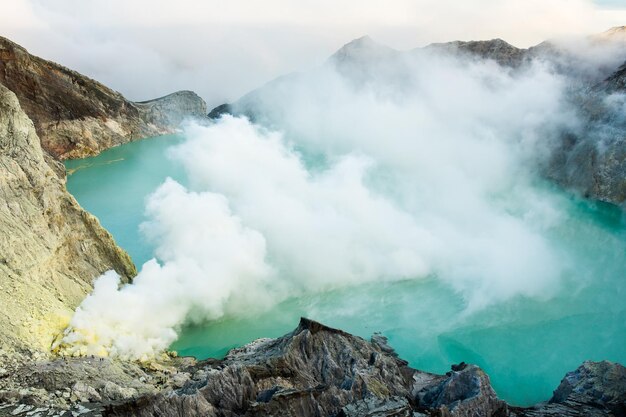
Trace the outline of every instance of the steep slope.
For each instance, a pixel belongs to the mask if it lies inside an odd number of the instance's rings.
[[[185,116],[206,117],[206,103],[193,92],[183,91],[159,99],[138,103],[129,102],[122,95],[91,79],[57,64],[29,54],[27,50],[0,36],[0,82],[16,94],[23,109],[33,122],[44,149],[58,159],[77,158],[94,155],[107,148],[141,138],[173,132]]]
[[[0,341],[5,349],[26,348],[48,350],[53,338],[65,325],[73,310],[92,289],[92,280],[106,270],[114,269],[128,279],[137,273],[128,255],[116,245],[110,234],[103,229],[96,218],[84,211],[66,190],[64,184],[46,162],[33,123],[21,109],[17,96],[0,84],[0,307]]]

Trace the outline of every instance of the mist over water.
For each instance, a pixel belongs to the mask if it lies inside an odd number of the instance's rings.
[[[133,284],[119,288],[115,273],[104,274],[76,313],[63,341],[67,352],[145,358],[173,344],[182,353],[201,357],[224,354],[227,349],[257,337],[277,336],[294,327],[300,314],[366,337],[380,330],[414,367],[440,373],[461,360],[479,364],[490,373],[496,389],[506,399],[522,404],[547,399],[563,374],[587,359],[626,360],[621,340],[626,340],[623,274],[626,269],[625,228],[622,210],[583,202],[543,182],[537,174],[553,139],[563,130],[577,130],[579,122],[565,99],[568,80],[540,62],[514,73],[491,62],[478,63],[433,55],[412,57],[382,65],[369,74],[342,73],[329,66],[280,80],[271,88],[257,92],[242,103],[262,109],[253,122],[243,117],[225,116],[211,125],[188,124],[182,139],[131,144],[103,154],[69,177],[68,188],[86,208],[95,213],[138,262],[146,261]],[[118,229],[134,227],[138,234],[116,234],[115,201],[130,199],[134,218]],[[140,173],[138,183],[120,183],[119,177],[130,170]],[[139,145],[154,149],[150,159],[126,160],[141,151]],[[105,194],[108,184],[115,184],[116,194]],[[86,161],[68,162],[70,168]],[[137,208],[146,211],[140,221]]]

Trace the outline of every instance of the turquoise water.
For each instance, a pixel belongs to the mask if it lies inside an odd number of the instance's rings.
[[[165,157],[165,151],[168,147],[181,143],[184,138],[174,135],[166,135],[146,140],[141,140],[110,149],[96,157],[69,161],[65,163],[68,174],[67,188],[84,208],[98,217],[101,223],[114,237],[119,245],[125,249],[138,267],[151,258],[153,249],[140,234],[138,226],[144,219],[145,198],[159,186],[168,175],[182,183],[186,182],[185,172],[182,168]]]
[[[300,316],[306,316],[364,337],[378,331],[387,336],[400,355],[417,368],[440,373],[447,371],[452,363],[463,361],[476,363],[488,372],[499,395],[514,404],[525,405],[548,399],[564,374],[587,359],[626,362],[626,222],[621,210],[611,206],[584,202],[568,197],[565,220],[548,236],[554,245],[570,255],[575,261],[574,279],[554,298],[542,301],[520,297],[492,306],[470,315],[464,312],[465,304],[461,297],[435,277],[428,279],[363,285],[342,290],[289,299],[263,314],[225,318],[198,326],[183,329],[180,339],[171,347],[180,353],[201,358],[223,356],[228,350],[257,338],[279,336],[294,328]],[[166,158],[167,147],[182,141],[180,136],[164,136],[133,143],[109,150],[96,157],[67,162],[69,190],[86,209],[95,214],[139,266],[152,257],[153,248],[142,237],[137,226],[142,222],[145,198],[169,175],[183,184],[188,182],[182,167]]]

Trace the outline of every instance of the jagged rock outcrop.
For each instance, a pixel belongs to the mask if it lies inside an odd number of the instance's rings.
[[[620,405],[622,406],[621,411],[625,411],[624,406],[626,403],[626,368],[622,367],[617,367],[607,361],[599,362],[595,362],[587,361],[576,370],[568,373],[555,391],[550,403],[557,404],[562,404],[567,402],[574,403],[593,403],[610,408],[614,407],[617,411]]]
[[[58,159],[78,158],[95,155],[108,148],[137,139],[174,132],[184,117],[205,117],[207,111],[205,102],[193,92],[185,91],[172,94],[159,99],[138,103],[128,101],[123,96],[98,82],[60,65],[29,54],[27,50],[0,36],[0,82],[16,94],[23,109],[35,124],[43,149]]]
[[[190,358],[161,358],[145,363],[120,362],[113,359],[78,358],[26,364],[11,371],[13,376],[0,383],[0,397],[14,402],[0,410],[0,416],[18,411],[15,415],[23,415],[37,409],[42,413],[60,413],[67,408],[66,415],[145,416],[173,417],[214,416],[333,416],[340,417],[439,416],[456,417],[557,416],[623,416],[626,393],[625,379],[626,367],[608,362],[587,362],[564,378],[551,400],[530,408],[512,407],[497,397],[486,374],[478,366],[464,364],[454,365],[446,375],[437,375],[416,370],[400,359],[382,336],[375,334],[370,342],[304,318],[294,331],[278,339],[261,339],[231,351],[224,359],[197,362]]]
[[[65,327],[74,309],[92,289],[92,280],[107,270],[114,269],[128,280],[137,273],[128,255],[116,245],[110,234],[102,228],[96,218],[83,210],[65,188],[64,184],[46,162],[34,125],[21,108],[16,95],[0,84],[0,307],[0,349],[29,349],[47,352],[55,335]]]
[[[412,375],[405,362],[383,352],[364,340],[303,318],[300,324],[292,333],[277,339],[262,339],[238,349],[232,350],[223,361],[209,363],[199,368],[195,377],[179,390],[166,395],[159,395],[148,401],[140,401],[109,409],[113,415],[180,415],[178,411],[184,409],[186,416],[238,415],[294,415],[302,416],[335,415],[346,405],[359,402],[393,398],[406,400],[410,393]]]
[[[438,410],[443,414],[463,416],[478,415],[490,416],[507,415],[508,407],[506,403],[498,398],[490,383],[489,377],[478,366],[461,364],[460,366],[454,366],[452,371],[441,382],[424,387],[416,394],[420,408],[430,410]]]
[[[626,415],[626,368],[607,361],[600,362],[586,362],[574,371],[568,373],[554,392],[553,396],[547,403],[543,403],[525,410],[521,410],[515,415],[531,417],[546,416],[596,417],[609,415],[618,417]]]

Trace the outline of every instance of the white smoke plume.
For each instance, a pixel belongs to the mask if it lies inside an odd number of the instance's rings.
[[[221,317],[231,309],[239,310],[260,307],[271,301],[262,297],[270,294],[272,269],[266,262],[266,242],[261,234],[244,226],[239,219],[230,212],[226,201],[222,196],[211,193],[192,193],[172,180],[167,180],[149,199],[146,212],[151,220],[144,225],[148,237],[158,242],[156,253],[161,263],[153,259],[145,263],[132,284],[119,288],[120,278],[113,270],[96,280],[93,293],[85,299],[74,315],[72,322],[72,331],[65,336],[64,342],[79,347],[71,352],[87,355],[115,355],[127,358],[145,358],[166,348],[177,336],[175,329],[183,322],[195,318],[208,319]]]
[[[514,297],[550,297],[558,289],[568,262],[546,233],[560,222],[560,201],[538,183],[532,162],[555,131],[576,123],[562,100],[565,84],[561,78],[539,63],[514,73],[491,62],[477,63],[428,55],[406,60],[365,84],[356,84],[329,66],[289,80],[283,87],[258,92],[255,100],[262,105],[268,127],[253,124],[248,119],[225,116],[212,125],[190,125],[186,131],[187,141],[172,150],[172,156],[184,165],[191,179],[190,190],[169,179],[147,201],[147,221],[142,227],[146,237],[157,244],[156,259],[146,263],[132,284],[120,287],[115,273],[107,273],[97,281],[94,291],[77,310],[62,344],[68,353],[117,355],[142,359],[170,346],[183,323],[242,314],[266,308],[288,297],[381,280],[399,280],[438,277],[464,296],[468,313]]]

